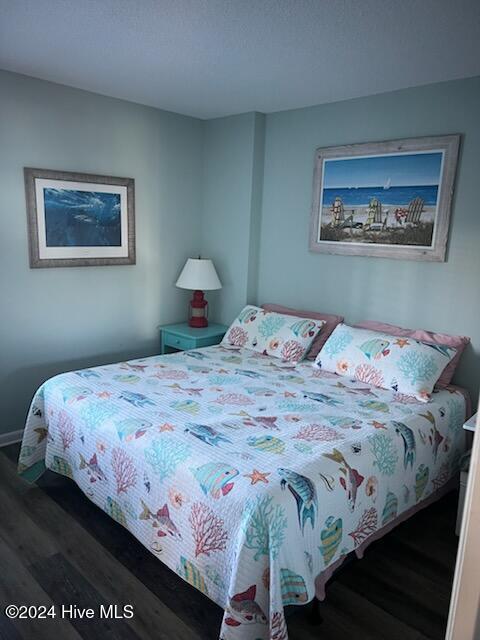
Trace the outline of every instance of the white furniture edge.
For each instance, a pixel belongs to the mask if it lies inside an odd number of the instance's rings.
[[[478,543],[478,532],[480,528],[480,438],[478,434],[474,439],[470,463],[469,476],[466,492],[465,502],[452,592],[446,636],[446,640],[474,640],[479,638],[479,632],[477,618],[477,611],[480,595],[480,547]],[[479,426],[477,416],[477,427]]]
[[[464,429],[468,431],[473,432],[475,431],[475,426],[477,422],[477,413],[476,413],[468,419],[463,426]]]
[[[23,436],[23,429],[19,429],[17,430],[8,432],[0,435],[0,448],[8,446],[16,443],[21,441]]]

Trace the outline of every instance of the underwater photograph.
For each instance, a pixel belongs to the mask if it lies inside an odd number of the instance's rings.
[[[44,203],[46,238],[46,247],[84,247],[107,246],[121,246],[121,198],[119,193],[108,193],[66,189],[44,188]]]

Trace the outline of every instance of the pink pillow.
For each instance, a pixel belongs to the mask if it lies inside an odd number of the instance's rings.
[[[314,360],[324,344],[337,325],[343,322],[344,318],[342,316],[320,313],[312,311],[308,311],[298,310],[275,304],[262,304],[262,308],[268,311],[289,315],[308,318],[316,320],[322,320],[326,323],[321,329],[317,336],[314,340],[306,357],[309,360]]]
[[[354,326],[400,337],[409,337],[423,342],[455,348],[457,353],[445,368],[435,386],[439,388],[444,388],[450,384],[461,357],[463,351],[470,342],[470,338],[462,336],[451,336],[447,334],[436,333],[421,329],[412,330],[399,327],[385,323],[374,321],[368,321],[354,325]]]

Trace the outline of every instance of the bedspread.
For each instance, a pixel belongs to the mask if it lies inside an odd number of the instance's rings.
[[[19,460],[19,472],[34,481],[46,467],[73,479],[87,496],[130,532],[176,573],[225,609],[220,635],[224,640],[287,639],[283,606],[308,602],[315,596],[315,582],[342,558],[443,487],[456,472],[464,444],[465,397],[457,390],[437,391],[426,405],[396,392],[373,387],[375,370],[366,364],[363,381],[354,381],[314,369],[307,361],[291,369],[281,367],[276,359],[246,350],[233,351],[219,346],[64,373],[49,380],[39,388],[30,407]]]

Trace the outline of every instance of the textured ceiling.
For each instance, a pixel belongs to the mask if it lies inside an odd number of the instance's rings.
[[[0,68],[9,70],[181,113],[207,118],[255,110],[269,112],[334,101],[444,80],[480,75],[480,0],[0,0]]]

